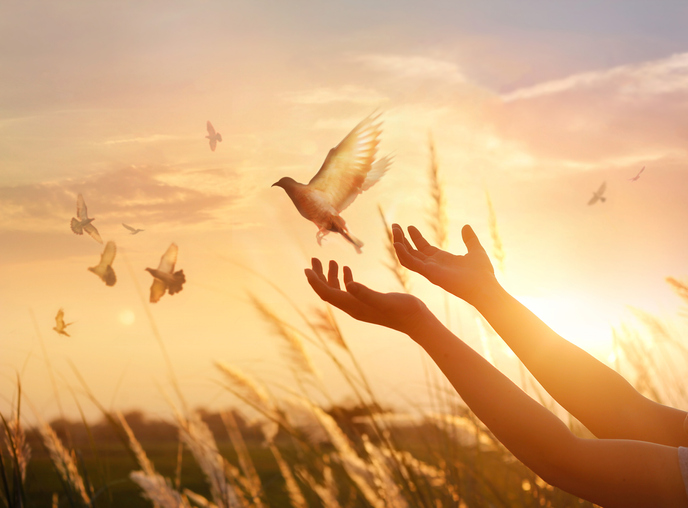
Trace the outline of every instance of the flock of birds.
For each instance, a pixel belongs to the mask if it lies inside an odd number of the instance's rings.
[[[373,113],[357,124],[338,145],[330,150],[319,170],[307,184],[300,183],[289,177],[283,177],[271,186],[282,187],[300,214],[317,226],[316,240],[320,246],[323,237],[331,232],[338,233],[355,248],[359,254],[364,243],[350,233],[345,221],[340,215],[361,193],[371,188],[390,169],[393,158],[390,154],[376,160],[377,152],[382,132],[379,113]],[[178,246],[173,242],[162,256],[157,269],[145,268],[154,277],[150,290],[150,303],[158,302],[167,291],[171,296],[182,290],[182,286],[186,280],[183,270],[174,271],[178,253]],[[83,195],[79,194],[77,200],[77,217],[71,219],[71,230],[80,236],[85,232],[102,245],[103,241],[93,222],[95,218],[89,218]],[[112,266],[116,253],[116,242],[108,241],[97,265],[88,268],[109,286],[116,284],[116,276]],[[222,137],[208,120],[206,126],[210,149],[214,152]],[[65,323],[63,308],[55,316],[56,324],[54,331],[67,337],[66,327],[73,323]],[[604,194],[606,187],[605,181],[589,200],[588,205],[606,201]],[[122,223],[132,235],[145,231]],[[637,181],[645,167],[629,180]]]

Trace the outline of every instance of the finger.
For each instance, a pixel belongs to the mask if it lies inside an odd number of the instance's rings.
[[[470,225],[465,225],[462,229],[462,238],[467,248],[468,252],[475,251],[480,251],[485,252],[485,251],[479,240],[477,236]]]
[[[326,282],[326,279],[324,275],[323,270],[322,264],[318,258],[312,258],[311,261],[313,271],[316,275],[319,278],[324,282]]]
[[[399,243],[403,244],[411,255],[416,255],[420,257],[425,257],[425,255],[416,251],[404,234],[403,229],[396,223],[393,227],[393,238],[395,243]]]
[[[338,264],[332,259],[329,263],[328,273],[327,280],[328,278],[328,283],[331,287],[336,289],[340,289],[340,284],[338,276]]]
[[[422,235],[418,229],[413,226],[409,226],[408,229],[409,234],[418,251],[419,251],[427,255],[432,255],[440,249],[429,244]]]
[[[318,273],[311,269],[305,269],[304,272],[311,287],[322,300],[328,301],[327,294],[328,287],[318,274]]]
[[[384,304],[384,294],[373,290],[362,284],[357,282],[352,282],[346,285],[347,291],[362,303],[367,305],[375,309],[380,309]]]
[[[346,266],[345,265],[343,269],[344,283],[346,287],[349,283],[353,282],[353,276],[350,267]]]
[[[416,256],[416,251],[409,251],[405,245],[401,243],[395,243],[394,248],[398,259],[401,265],[411,270],[422,274],[425,264],[422,259]]]

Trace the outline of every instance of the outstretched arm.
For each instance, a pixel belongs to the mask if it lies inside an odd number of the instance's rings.
[[[319,296],[357,319],[389,327],[406,333],[428,352],[466,403],[478,417],[515,456],[546,481],[573,494],[604,506],[666,506],[687,507],[688,503],[679,468],[676,448],[638,441],[582,439],[575,436],[557,417],[531,398],[482,357],[444,327],[419,299],[407,294],[375,292],[354,281],[349,268],[344,269],[345,291],[340,288],[337,263],[330,262],[327,278],[318,259],[313,259],[313,269],[306,269],[307,280]]]
[[[409,227],[409,233],[415,245],[411,245],[398,225],[393,225],[396,252],[402,265],[425,276],[428,280],[470,303],[481,313],[549,393],[566,409],[577,418],[597,437],[641,440],[673,446],[688,445],[688,436],[683,427],[687,412],[659,404],[641,395],[619,374],[583,350],[561,337],[501,287],[495,277],[489,258],[470,226],[463,226],[462,236],[467,248],[466,255],[453,255],[430,245],[415,227]]]

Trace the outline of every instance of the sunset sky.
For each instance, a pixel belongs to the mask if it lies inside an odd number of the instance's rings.
[[[0,14],[0,412],[9,415],[20,376],[28,414],[78,416],[71,388],[90,417],[99,413],[82,395],[72,364],[104,406],[126,410],[138,407],[158,416],[169,415],[172,392],[163,354],[151,326],[158,329],[185,397],[194,406],[221,407],[234,401],[219,385],[213,361],[222,360],[264,381],[277,396],[293,377],[282,343],[252,305],[249,294],[258,297],[282,318],[305,330],[291,303],[307,312],[322,306],[302,275],[312,256],[351,265],[356,279],[380,291],[400,289],[387,267],[386,236],[377,208],[381,205],[388,222],[416,225],[430,236],[429,135],[434,139],[448,204],[449,250],[464,254],[459,228],[468,222],[492,253],[486,192],[492,201],[505,256],[502,284],[567,338],[604,360],[610,356],[612,328],[631,319],[629,306],[671,319],[682,305],[663,279],[688,277],[688,6],[684,1],[396,1],[125,1],[2,2]],[[380,155],[394,154],[394,164],[385,177],[342,214],[354,235],[366,243],[361,255],[335,234],[316,245],[316,227],[299,215],[283,191],[270,185],[285,175],[307,183],[329,152],[363,117],[380,111],[384,122]],[[351,320],[337,311],[336,317],[381,400],[392,404],[425,393],[423,355],[406,336]],[[108,288],[86,267],[97,265],[103,246],[69,230],[80,192],[103,239],[117,242],[117,285]],[[148,304],[151,268],[173,241],[179,245],[178,268],[188,279],[182,292]],[[485,354],[474,315],[464,303],[451,299],[449,325]],[[307,346],[334,399],[348,396],[344,383],[318,351]],[[442,316],[446,315],[442,291],[413,274],[412,290]],[[489,339],[490,355],[507,371],[508,354],[497,339]],[[208,119],[224,139],[212,153],[204,136]],[[63,307],[71,338],[54,333],[54,316]],[[608,201],[587,207],[587,201],[604,181]],[[121,222],[146,230],[132,237]],[[646,166],[638,181],[628,181]]]

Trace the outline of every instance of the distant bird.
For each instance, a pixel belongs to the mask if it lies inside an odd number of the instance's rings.
[[[222,142],[222,138],[221,134],[216,132],[213,126],[210,121],[207,121],[207,127],[208,135],[204,137],[209,139],[209,143],[211,151],[215,151],[218,142]]]
[[[64,335],[70,337],[66,330],[66,327],[74,323],[65,323],[64,318],[64,312],[62,308],[60,308],[55,316],[56,326],[52,328],[59,334]]]
[[[180,292],[186,280],[182,269],[174,273],[175,264],[177,259],[178,246],[173,242],[161,258],[160,263],[157,269],[148,268],[144,269],[149,272],[154,278],[153,284],[150,289],[150,303],[157,303],[167,290],[170,295]]]
[[[123,223],[122,224],[126,229],[130,231],[130,234],[134,235],[140,232],[142,232],[146,230],[135,228]]]
[[[103,241],[93,223],[94,218],[88,218],[87,209],[84,199],[80,192],[77,199],[77,218],[71,218],[71,229],[75,234],[82,235],[85,230],[93,239],[102,244]]]
[[[322,238],[330,232],[337,232],[353,245],[357,252],[361,252],[362,242],[350,234],[344,220],[339,214],[349,206],[359,194],[368,189],[378,181],[390,167],[392,158],[387,156],[375,161],[376,152],[380,142],[381,122],[374,123],[381,116],[372,114],[363,120],[334,148],[330,150],[321,168],[306,186],[289,177],[284,177],[272,185],[283,188],[302,216],[314,223],[319,229],[316,235],[317,242],[320,246]]]
[[[592,198],[589,200],[588,205],[592,205],[596,203],[597,201],[604,202],[606,201],[606,199],[603,195],[606,189],[606,182],[603,182],[602,184],[597,191],[594,192]]]
[[[631,181],[637,181],[640,177],[641,173],[644,171],[645,167],[644,165],[641,170],[633,177],[628,180]]]
[[[93,267],[89,267],[88,270],[100,277],[107,286],[114,286],[116,282],[116,276],[112,266],[116,253],[116,245],[114,241],[108,241],[101,256],[99,264]]]

